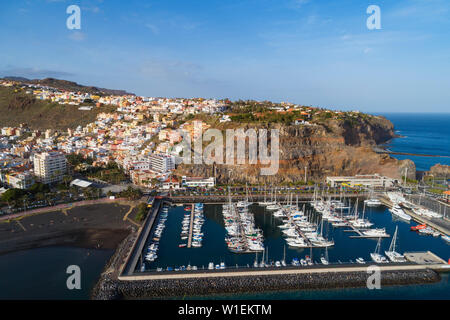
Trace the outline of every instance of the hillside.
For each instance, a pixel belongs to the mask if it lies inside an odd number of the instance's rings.
[[[0,87],[0,126],[17,126],[22,123],[26,123],[30,128],[42,130],[48,129],[65,130],[68,128],[75,128],[79,125],[83,126],[91,122],[95,121],[96,115],[101,112],[110,111],[116,108],[112,107],[93,108],[91,111],[84,111],[78,110],[78,106],[68,105],[62,105],[42,100],[37,100],[34,96],[20,92],[15,92],[15,89],[7,87]]]
[[[278,174],[271,176],[260,176],[260,165],[239,165],[231,166],[218,164],[215,169],[218,182],[223,184],[244,183],[288,184],[301,182],[304,178],[306,166],[309,179],[319,180],[327,176],[365,174],[377,173],[394,178],[401,178],[404,167],[408,167],[408,176],[415,179],[415,164],[409,160],[400,161],[392,158],[385,154],[381,155],[374,152],[372,147],[387,141],[395,137],[393,124],[383,117],[372,116],[360,113],[356,116],[345,113],[334,118],[324,117],[312,118],[313,125],[295,125],[285,120],[287,115],[274,116],[268,121],[259,121],[254,119],[244,119],[240,122],[236,120],[222,125],[220,129],[241,127],[245,129],[254,128],[278,129],[280,133],[280,158]],[[202,165],[181,165],[177,170],[178,175],[209,176],[213,174],[212,166]],[[214,120],[203,117],[211,126],[217,128],[214,124]]]
[[[75,82],[64,80],[57,79],[53,78],[37,79],[32,80],[21,77],[8,76],[3,78],[6,80],[11,80],[20,82],[28,84],[36,84],[40,85],[68,91],[88,93],[93,94],[97,94],[101,96],[106,95],[134,95],[133,93],[129,93],[124,90],[120,90],[100,88],[92,86],[87,86],[81,85]]]

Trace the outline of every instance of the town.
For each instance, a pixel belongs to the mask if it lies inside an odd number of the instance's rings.
[[[9,213],[47,205],[54,203],[59,196],[53,193],[53,202],[45,195],[50,192],[49,185],[62,191],[67,191],[65,201],[73,201],[83,196],[91,197],[95,195],[100,196],[122,191],[129,187],[142,188],[178,189],[182,187],[214,187],[216,182],[214,176],[198,177],[172,177],[171,174],[181,159],[183,150],[179,144],[184,133],[188,134],[195,140],[211,126],[206,123],[192,119],[194,114],[219,115],[219,123],[226,124],[233,120],[244,121],[241,114],[230,115],[225,113],[231,102],[227,99],[220,100],[198,98],[182,99],[141,97],[133,95],[109,95],[63,90],[43,85],[3,79],[0,83],[1,87],[12,88],[17,92],[32,96],[36,99],[69,106],[82,111],[87,111],[97,108],[113,107],[114,112],[99,112],[94,122],[63,130],[48,129],[44,130],[31,129],[26,123],[13,127],[2,127],[0,136],[1,182],[3,186],[0,190],[3,200],[9,204],[3,211]],[[340,117],[343,113],[286,103],[272,106],[273,111],[278,116],[295,114],[291,124],[306,126],[314,126],[313,116]],[[101,191],[86,189],[95,186],[115,185],[115,187]],[[17,190],[34,190],[32,199],[26,194]],[[84,193],[79,192],[73,187],[85,189]],[[355,117],[360,112],[354,111]]]

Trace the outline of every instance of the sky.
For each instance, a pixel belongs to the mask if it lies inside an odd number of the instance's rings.
[[[450,112],[450,1],[446,0],[224,0],[149,0],[145,1],[127,0],[16,0],[0,2],[0,76],[21,76],[33,79],[51,77],[75,81],[81,84],[113,89],[123,89],[139,95],[155,97],[194,97],[267,100],[277,102],[287,101],[300,104],[343,110],[357,110],[374,113],[393,112]],[[65,24],[69,16],[65,11],[69,5],[78,5],[81,10],[81,29],[69,30]],[[367,12],[368,5],[378,5],[380,9],[381,29],[369,30],[366,21],[371,16]]]

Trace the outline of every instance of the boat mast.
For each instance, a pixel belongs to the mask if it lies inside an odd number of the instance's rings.
[[[396,248],[396,240],[397,236],[398,226],[396,226],[396,227],[393,238],[390,245],[389,250],[390,252],[394,252]]]
[[[363,209],[362,218],[364,221],[365,210],[366,204],[364,201],[363,205]]]
[[[381,237],[379,237],[378,240],[375,250],[375,252],[373,253],[379,254],[381,241]]]

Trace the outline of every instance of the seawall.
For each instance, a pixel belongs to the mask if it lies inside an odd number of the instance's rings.
[[[365,287],[369,274],[361,271],[340,272],[281,274],[236,276],[191,278],[180,278],[132,281],[115,280],[104,276],[99,283],[96,291],[93,295],[93,299],[107,300],[114,299],[123,299],[162,298],[219,294],[296,290],[343,288],[360,287]],[[432,283],[440,281],[440,275],[432,269],[396,270],[381,271],[381,286]]]

